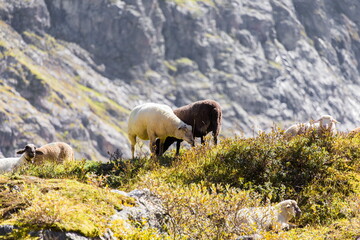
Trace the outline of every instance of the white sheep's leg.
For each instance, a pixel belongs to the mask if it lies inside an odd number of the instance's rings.
[[[281,229],[283,230],[287,230],[285,231],[290,230],[290,225],[286,223],[281,223]]]
[[[131,145],[131,150],[133,160],[134,158],[135,152],[136,136],[137,135],[129,135],[129,137],[128,137],[130,141]]]

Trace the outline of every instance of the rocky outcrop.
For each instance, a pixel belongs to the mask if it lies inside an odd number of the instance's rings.
[[[126,196],[134,198],[136,201],[136,206],[125,207],[114,215],[112,217],[113,220],[120,219],[124,220],[128,223],[127,226],[129,228],[133,228],[129,221],[134,221],[138,223],[144,223],[146,228],[155,228],[159,230],[159,232],[165,233],[165,229],[163,229],[167,220],[169,220],[167,216],[167,212],[164,207],[161,199],[153,194],[147,189],[140,190],[134,190],[128,193],[116,190],[112,191]]]
[[[0,0],[0,88],[1,92],[0,101],[0,150],[6,156],[14,156],[14,150],[29,141],[39,145],[54,140],[68,141],[77,149],[77,157],[106,160],[109,152],[121,149],[125,157],[130,156],[129,145],[126,135],[126,123],[129,111],[140,103],[152,101],[168,104],[175,108],[197,100],[211,98],[219,102],[223,108],[223,136],[244,133],[249,136],[260,129],[269,130],[276,124],[284,128],[296,121],[303,122],[329,113],[342,123],[338,127],[342,132],[358,126],[359,99],[360,41],[359,33],[360,21],[359,15],[360,5],[356,0],[256,0],[173,1],[147,0],[97,0],[81,1],[59,0],[10,1]]]

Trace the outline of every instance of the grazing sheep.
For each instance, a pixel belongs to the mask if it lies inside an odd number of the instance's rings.
[[[42,146],[41,147],[36,149],[36,153],[37,153],[33,160],[33,162],[37,164],[42,163],[46,160],[48,160],[54,162],[61,163],[68,160],[74,160],[74,152],[72,147],[66,143],[64,142],[53,142]]]
[[[193,130],[194,137],[200,137],[202,145],[204,142],[204,137],[211,131],[214,139],[214,143],[217,144],[217,138],[221,129],[222,121],[222,111],[220,105],[216,101],[212,100],[201,100],[203,101],[198,101],[174,110],[175,115],[179,117],[183,121],[187,124],[192,126]],[[171,137],[168,137],[164,143],[164,152],[168,149],[170,145],[176,141],[177,142],[176,149],[176,155],[179,155],[180,144],[182,140]],[[159,141],[158,139],[156,143],[157,148],[156,149],[158,155]]]
[[[287,129],[285,131],[285,136],[292,137],[298,135],[303,134],[312,130],[316,130],[320,132],[321,133],[325,132],[329,132],[333,135],[337,134],[336,126],[335,124],[339,122],[332,117],[332,116],[328,115],[324,115],[322,116],[318,120],[312,121],[314,120],[311,120],[307,123],[298,123],[291,126]]]
[[[27,144],[23,150],[21,150],[17,151],[17,154],[23,154],[19,157],[8,158],[4,158],[0,159],[0,171],[1,173],[5,172],[9,172],[15,169],[19,166],[26,162],[31,162],[32,164],[36,155],[40,155],[43,153],[37,151],[35,146],[32,144]]]
[[[236,222],[242,226],[240,227],[249,227],[251,230],[253,226],[258,230],[267,230],[265,231],[274,230],[288,230],[296,226],[288,222],[297,215],[301,215],[301,211],[297,204],[297,202],[293,200],[286,200],[274,205],[276,206],[263,207],[245,208],[238,211],[236,215]]]
[[[136,136],[143,140],[150,140],[150,149],[152,154],[155,154],[155,144],[156,138],[160,139],[159,155],[162,155],[163,144],[167,136],[175,137],[179,139],[183,139],[193,145],[194,138],[193,140],[192,127],[186,124],[177,117],[169,106],[161,104],[151,103],[145,103],[134,108],[130,114],[128,122],[128,135],[131,145],[132,158],[134,158],[134,154],[136,141]]]

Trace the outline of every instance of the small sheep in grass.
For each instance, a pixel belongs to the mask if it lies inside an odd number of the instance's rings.
[[[160,138],[159,155],[162,155],[163,144],[167,136],[169,136],[184,140],[193,145],[193,141],[192,127],[188,125],[182,121],[175,115],[173,111],[169,106],[161,104],[151,103],[146,103],[136,107],[131,111],[130,116],[128,122],[128,135],[131,145],[132,158],[134,158],[136,139],[138,137],[143,140],[150,140],[150,149],[152,154],[155,154],[155,144],[156,138]]]
[[[238,211],[236,215],[236,223],[242,225],[239,227],[243,227],[251,229],[255,226],[257,230],[267,230],[265,231],[274,230],[288,230],[296,226],[288,222],[295,216],[301,214],[301,211],[297,204],[297,202],[293,200],[285,200],[273,206],[265,207],[261,207],[245,208]]]
[[[216,101],[212,100],[201,100],[181,107],[174,110],[175,115],[187,124],[192,126],[193,130],[194,137],[200,137],[202,145],[204,142],[204,137],[210,132],[212,132],[214,144],[217,144],[217,138],[220,132],[222,123],[222,111],[220,105]],[[164,152],[169,148],[172,143],[177,142],[176,149],[176,155],[179,155],[180,144],[182,140],[171,137],[169,137],[165,140],[164,147]],[[158,139],[156,143],[157,148],[156,149],[158,155],[159,143]]]
[[[18,167],[26,162],[30,162],[33,163],[34,159],[38,153],[40,156],[43,152],[38,152],[36,151],[36,147],[32,144],[27,144],[23,150],[21,150],[17,151],[17,154],[23,154],[19,157],[8,158],[4,158],[0,159],[0,171],[1,173],[13,171],[14,170]]]
[[[42,163],[46,160],[54,162],[61,163],[68,160],[74,160],[74,152],[72,147],[66,143],[64,142],[54,142],[41,146],[42,147],[36,149],[36,155],[33,160],[33,162],[37,164]]]
[[[340,123],[338,121],[331,116],[329,115],[323,115],[321,118],[313,122],[314,124],[315,129],[316,129],[321,132],[329,132],[333,135],[337,134],[336,123]]]
[[[292,137],[298,135],[303,134],[312,130],[316,130],[320,133],[326,132],[330,132],[333,136],[337,133],[336,126],[335,124],[339,122],[332,117],[333,116],[327,115],[322,115],[320,119],[313,121],[312,119],[310,122],[306,123],[300,123],[292,125],[292,126],[285,130],[285,136]]]

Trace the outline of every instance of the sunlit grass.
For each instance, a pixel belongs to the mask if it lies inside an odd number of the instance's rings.
[[[285,232],[261,232],[265,239],[324,239],[317,237],[326,235],[331,239],[352,239],[360,234],[359,226],[360,218],[360,136],[350,137],[343,135],[334,137],[330,136],[318,136],[315,132],[288,140],[284,138],[280,130],[250,138],[241,137],[223,138],[216,147],[209,141],[204,145],[197,144],[195,148],[181,150],[180,156],[174,156],[174,150],[158,158],[142,157],[134,159],[124,159],[120,152],[112,155],[110,163],[103,163],[85,160],[58,164],[49,162],[39,166],[26,165],[10,177],[14,178],[30,175],[46,179],[71,179],[90,186],[105,188],[118,188],[127,191],[137,189],[148,188],[162,200],[168,215],[163,217],[166,233],[161,235],[154,229],[136,228],[124,232],[119,230],[122,224],[113,227],[118,237],[125,239],[138,238],[147,239],[234,239],[238,236],[252,234],[237,226],[233,216],[240,208],[247,207],[265,206],[287,199],[295,199],[303,212],[302,216],[291,221],[301,227]],[[34,203],[42,208],[44,206],[50,209],[50,215],[57,211],[45,204],[46,198],[38,188],[28,190],[36,195]],[[65,191],[61,195],[48,195],[52,201],[72,201],[64,199]],[[102,230],[82,230],[88,235],[98,235]],[[26,218],[35,220],[37,215],[29,211]],[[57,216],[52,221],[58,223]]]

